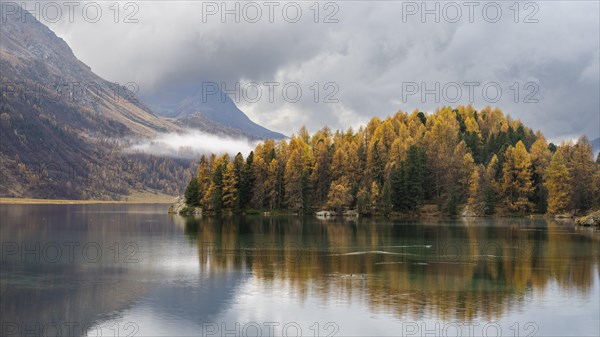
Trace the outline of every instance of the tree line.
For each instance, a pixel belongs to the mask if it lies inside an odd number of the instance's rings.
[[[464,207],[473,215],[507,214],[584,212],[600,205],[600,155],[595,161],[589,140],[584,135],[575,142],[566,141],[557,146],[547,141],[541,132],[534,132],[518,120],[512,119],[499,109],[487,107],[479,111],[469,106],[444,107],[431,114],[415,111],[411,113],[399,112],[383,120],[375,117],[364,127],[333,132],[326,127],[310,135],[304,127],[289,139],[277,141],[267,140],[259,144],[246,158],[240,153],[231,158],[228,154],[201,156],[196,177],[192,178],[185,192],[186,203],[210,212],[284,209],[296,212],[312,212],[321,208],[339,212],[353,208],[363,215],[405,213],[416,213],[424,204],[435,204],[440,211],[453,215]]]

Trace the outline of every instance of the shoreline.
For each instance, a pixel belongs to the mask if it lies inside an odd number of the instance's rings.
[[[167,205],[173,203],[173,201],[162,200],[154,201],[131,200],[127,201],[119,200],[80,200],[58,199],[45,199],[23,198],[6,198],[2,197],[0,200],[0,205],[6,204],[9,205],[16,205],[21,204],[25,205],[30,204],[51,204],[55,205],[64,204],[130,204],[163,204]]]

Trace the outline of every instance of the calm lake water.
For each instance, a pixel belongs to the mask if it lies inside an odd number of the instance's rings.
[[[2,244],[0,298],[2,336],[44,335],[49,336],[89,335],[94,336],[297,336],[476,336],[600,336],[600,234],[596,231],[574,227],[572,223],[534,219],[485,219],[407,222],[380,220],[323,220],[297,217],[187,218],[166,214],[166,205],[0,205],[0,231]]]

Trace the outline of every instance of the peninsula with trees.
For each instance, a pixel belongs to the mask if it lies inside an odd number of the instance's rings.
[[[383,120],[376,118],[357,130],[333,131],[326,127],[311,135],[304,127],[290,138],[277,141],[269,140],[259,143],[249,155],[203,155],[200,159],[197,175],[191,179],[185,193],[185,213],[193,209],[208,213],[289,212],[310,214],[325,209],[336,215],[350,211],[357,216],[374,216],[419,215],[425,210],[434,210],[440,214],[471,216],[548,214],[553,215],[578,215],[600,208],[600,154],[596,159],[587,136],[582,136],[576,141],[565,141],[558,145],[548,142],[540,131],[535,132],[518,120],[514,120],[497,108],[486,107],[478,111],[469,106],[443,107],[431,114],[415,111],[411,113],[399,112]]]

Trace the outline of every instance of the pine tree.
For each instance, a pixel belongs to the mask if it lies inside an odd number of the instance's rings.
[[[247,209],[249,206],[252,198],[252,194],[254,186],[255,179],[254,178],[254,170],[253,166],[254,158],[254,152],[252,151],[248,156],[242,170],[240,178],[239,195],[239,203],[241,209]]]
[[[424,196],[426,173],[426,154],[424,149],[416,145],[411,145],[408,150],[406,162],[406,191],[408,195],[408,201],[407,208],[412,211],[416,210],[423,202]]]
[[[397,211],[404,211],[408,209],[408,207],[406,204],[405,199],[407,195],[407,188],[405,179],[406,175],[404,166],[404,162],[400,162],[396,168],[392,169],[390,174],[390,178],[391,198],[392,208]]]
[[[197,206],[199,205],[200,197],[200,192],[198,184],[198,179],[194,177],[195,178],[192,178],[186,189],[184,194],[185,202],[187,205],[192,206]]]

